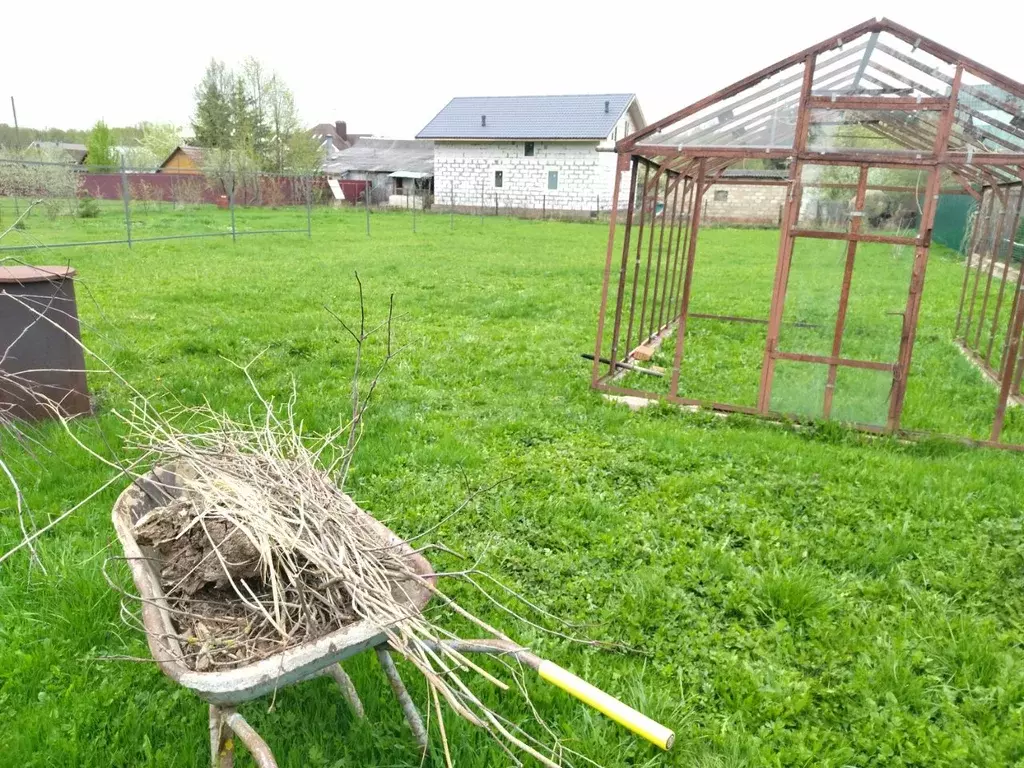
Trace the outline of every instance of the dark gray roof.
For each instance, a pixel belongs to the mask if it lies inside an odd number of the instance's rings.
[[[350,171],[377,172],[411,171],[432,174],[434,164],[433,145],[432,141],[360,138],[357,144],[334,154],[324,162],[322,169],[325,173],[338,174]]]
[[[61,150],[67,153],[77,164],[81,164],[84,160],[87,154],[87,148],[85,144],[56,141],[41,141],[37,140],[32,142],[28,147],[51,150]]]
[[[634,99],[634,94],[595,94],[587,95],[497,97],[462,97],[453,99],[417,134],[417,138],[438,139],[606,139],[611,133],[616,123]]]
[[[721,173],[724,178],[776,179],[787,179],[789,175],[789,171],[784,169],[727,169]]]

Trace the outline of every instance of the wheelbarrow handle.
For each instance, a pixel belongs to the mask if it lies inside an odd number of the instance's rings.
[[[664,750],[670,750],[674,742],[675,736],[672,730],[662,725],[570,672],[550,661],[542,660],[538,669],[539,676],[546,681],[558,687]]]
[[[512,655],[525,665],[535,670],[542,679],[558,687],[664,750],[669,750],[673,746],[675,735],[673,731],[554,663],[537,656],[527,649],[505,641],[495,639],[491,640],[460,640],[446,641],[442,643],[453,650],[464,653],[483,653],[497,655]]]

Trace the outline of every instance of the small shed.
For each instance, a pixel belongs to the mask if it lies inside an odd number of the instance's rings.
[[[58,141],[37,141],[30,142],[29,149],[47,150],[61,152],[65,153],[74,164],[79,165],[83,164],[88,153],[87,147],[83,144]]]
[[[157,170],[158,173],[193,175],[203,175],[203,167],[204,149],[202,148],[183,145],[178,145],[160,165]]]
[[[327,176],[340,179],[369,181],[371,185],[371,201],[380,204],[423,207],[428,204],[433,192],[434,150],[432,141],[360,138],[357,144],[334,154],[323,163],[322,170]]]

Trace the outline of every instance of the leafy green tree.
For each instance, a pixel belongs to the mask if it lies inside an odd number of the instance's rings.
[[[240,153],[250,156],[255,155],[254,126],[254,114],[249,96],[246,90],[244,82],[235,79],[234,87],[230,102],[231,126],[231,138],[226,147]]]
[[[87,146],[88,153],[86,159],[86,164],[91,167],[110,169],[118,164],[113,147],[113,142],[110,129],[103,120],[99,120],[93,127],[89,135]]]
[[[140,124],[142,136],[139,142],[139,146],[160,162],[167,158],[174,149],[183,143],[181,128],[171,123],[160,123],[144,122]]]
[[[236,168],[248,168],[251,160],[257,170],[276,172],[308,172],[318,169],[321,159],[318,145],[306,133],[299,118],[293,94],[280,77],[255,58],[249,57],[243,63],[239,72],[232,71],[222,62],[212,60],[202,80],[195,90],[196,107],[192,124],[196,143],[208,149],[227,150],[221,157],[231,159]]]
[[[194,91],[195,103],[195,110],[192,120],[192,128],[196,144],[202,147],[227,149],[231,147],[233,142],[233,129],[236,122],[233,114],[236,78],[223,62],[212,59],[201,81]]]

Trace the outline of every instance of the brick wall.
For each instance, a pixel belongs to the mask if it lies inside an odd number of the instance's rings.
[[[786,201],[787,186],[737,185],[711,185],[704,197],[703,221],[709,223],[724,223],[778,226],[780,219],[780,212]]]

